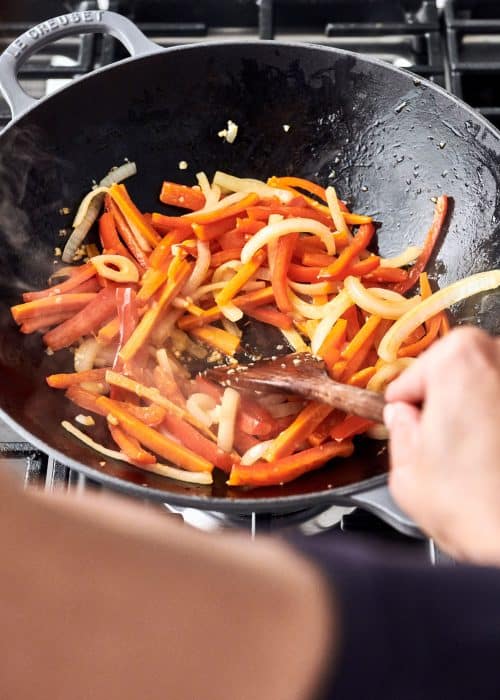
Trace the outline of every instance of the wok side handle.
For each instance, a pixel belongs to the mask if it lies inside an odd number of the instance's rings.
[[[420,539],[426,538],[416,524],[402,511],[401,511],[392,498],[386,485],[382,484],[373,488],[349,496],[349,503],[373,513],[400,532],[406,535]]]
[[[146,55],[162,50],[159,46],[149,40],[132,22],[122,15],[113,12],[96,10],[74,12],[49,19],[31,28],[11,43],[0,57],[0,89],[10,108],[13,119],[37,103],[37,100],[27,94],[19,84],[17,75],[20,68],[28,57],[49,43],[67,36],[97,32],[112,35],[120,41],[132,56]]]

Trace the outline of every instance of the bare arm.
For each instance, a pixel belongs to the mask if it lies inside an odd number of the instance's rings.
[[[160,698],[219,700],[223,698],[285,700],[310,698],[325,663],[333,614],[330,596],[319,572],[291,549],[277,542],[263,540],[253,543],[245,535],[207,536],[139,507],[108,498],[91,499],[47,498],[22,493],[1,478],[2,507],[0,511],[0,615],[2,622],[0,634],[1,696],[7,698],[41,697],[56,700],[86,698],[97,700]]]

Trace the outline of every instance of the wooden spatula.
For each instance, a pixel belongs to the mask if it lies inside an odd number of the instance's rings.
[[[236,388],[255,389],[263,391],[272,389],[301,396],[308,399],[316,400],[349,413],[381,423],[383,422],[383,410],[385,403],[383,396],[375,392],[336,382],[328,376],[323,362],[306,353],[295,353],[232,368],[226,366],[207,370],[206,377],[224,386],[231,386]]]

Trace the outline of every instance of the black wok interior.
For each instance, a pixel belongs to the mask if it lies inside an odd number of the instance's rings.
[[[291,510],[318,502],[339,499],[386,471],[385,452],[379,443],[364,443],[354,458],[333,464],[283,487],[248,491],[227,488],[220,477],[213,488],[183,485],[110,460],[102,467],[101,458],[62,431],[60,421],[77,413],[60,393],[46,388],[44,375],[72,365],[69,351],[48,358],[38,336],[22,336],[15,328],[8,310],[24,290],[43,287],[54,268],[54,247],[62,245],[59,230],[69,225],[73,217],[60,213],[64,206],[73,209],[92,183],[126,158],[137,162],[139,174],[126,184],[143,211],[166,211],[157,198],[163,179],[193,183],[195,172],[222,169],[240,176],[301,175],[335,187],[357,212],[373,214],[381,222],[377,244],[382,255],[395,254],[410,244],[421,244],[433,215],[433,198],[444,192],[454,198],[445,237],[430,270],[432,280],[441,286],[466,275],[499,266],[499,182],[500,136],[485,120],[446,93],[400,70],[335,50],[261,42],[217,44],[175,49],[116,65],[75,83],[43,102],[0,135],[0,408],[27,438],[109,485],[130,490],[144,488],[151,497],[214,510]],[[462,305],[453,312],[458,321],[476,322],[494,332],[499,331],[499,297],[491,294]],[[238,136],[232,146],[216,136],[230,118],[240,126]],[[178,170],[180,160],[188,161],[188,171]]]

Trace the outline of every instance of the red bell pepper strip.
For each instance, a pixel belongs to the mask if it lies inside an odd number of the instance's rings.
[[[326,277],[332,279],[338,279],[341,274],[349,265],[357,255],[367,248],[375,232],[375,227],[372,222],[367,224],[362,224],[350,244],[342,250],[337,259],[330,265],[324,268],[321,273],[321,277]]]
[[[291,233],[278,239],[275,259],[271,282],[274,293],[276,305],[281,312],[285,314],[292,311],[293,306],[288,294],[288,270],[296,243],[299,237],[299,233]]]
[[[197,210],[202,208],[205,204],[205,197],[202,192],[194,188],[172,182],[164,181],[161,190],[159,198],[164,204],[192,210]]]
[[[351,438],[358,434],[364,433],[369,428],[374,425],[374,422],[357,416],[349,415],[343,421],[334,426],[330,433],[330,437],[334,440],[339,441],[343,441]]]
[[[174,436],[179,439],[184,446],[224,471],[229,473],[233,464],[240,460],[236,454],[227,453],[218,448],[216,444],[201,434],[192,426],[179,417],[168,413],[165,417],[164,424],[168,431]]]
[[[229,486],[247,486],[260,487],[283,484],[293,480],[305,473],[321,467],[332,458],[339,457],[349,457],[353,451],[353,446],[351,442],[338,443],[334,442],[329,442],[316,447],[310,448],[271,463],[261,461],[248,466],[237,464],[233,466],[228,483]]]

